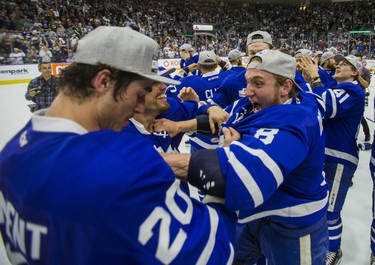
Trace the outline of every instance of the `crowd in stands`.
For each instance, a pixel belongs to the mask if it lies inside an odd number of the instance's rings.
[[[64,62],[71,62],[78,40],[91,30],[101,25],[125,26],[130,25],[137,27],[139,31],[155,39],[160,45],[160,58],[179,58],[179,47],[185,43],[192,43],[197,52],[204,50],[214,50],[219,56],[226,56],[230,50],[235,48],[245,51],[246,37],[249,32],[259,29],[269,32],[274,38],[275,48],[286,48],[292,51],[305,48],[315,51],[333,47],[344,54],[360,52],[368,58],[375,58],[375,44],[370,35],[351,35],[348,31],[359,30],[361,26],[374,21],[375,7],[374,3],[357,2],[299,5],[277,4],[250,4],[245,2],[207,1],[199,1],[183,2],[174,0],[160,1],[132,0],[128,1],[114,0],[80,0],[72,1],[53,0],[49,1],[37,0],[0,0],[0,64],[20,64],[35,63],[39,61]],[[210,34],[194,35],[191,27],[192,23],[213,25],[214,30]]]

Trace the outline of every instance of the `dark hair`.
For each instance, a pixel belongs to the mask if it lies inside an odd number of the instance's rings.
[[[200,68],[206,71],[214,71],[217,67],[218,64],[216,63],[208,65],[200,65]]]
[[[38,64],[38,68],[39,72],[41,69],[41,65],[44,64],[51,64],[51,62],[46,62],[40,61]]]
[[[90,65],[77,63],[73,63],[61,70],[59,85],[62,93],[81,102],[93,96],[95,89],[92,83],[93,79],[97,74],[100,70],[107,69],[111,72],[110,78],[115,82],[114,87],[114,91],[113,95],[115,102],[120,98],[123,91],[125,91],[130,83],[137,80],[142,80],[146,79],[146,78],[134,73],[122,71],[115,69],[103,64],[95,65]]]

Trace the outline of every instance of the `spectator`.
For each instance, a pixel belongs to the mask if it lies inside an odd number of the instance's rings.
[[[58,77],[52,75],[51,63],[47,62],[42,62],[38,64],[38,69],[41,73],[41,75],[31,80],[27,87],[27,91],[25,95],[25,98],[34,102],[34,104],[29,105],[31,113],[38,110],[48,108],[57,95],[58,91],[58,85],[59,81]]]
[[[52,52],[51,52],[46,44],[43,44],[42,43],[41,48],[39,52],[39,57],[41,62],[51,62],[52,60]]]
[[[14,48],[13,51],[13,53],[10,53],[9,58],[9,62],[10,60],[11,64],[17,65],[24,64],[24,58],[26,57],[25,53],[21,50],[17,48]]]

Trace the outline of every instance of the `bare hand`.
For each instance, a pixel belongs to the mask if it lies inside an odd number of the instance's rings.
[[[183,87],[180,91],[177,97],[183,101],[199,101],[199,97],[198,95],[193,88],[189,87]]]
[[[309,58],[305,57],[302,57],[297,64],[302,70],[302,74],[306,82],[310,82],[312,77],[316,77],[319,76],[318,69],[318,65],[313,61]]]
[[[199,65],[196,63],[192,63],[194,64],[190,64],[188,67],[189,71],[191,72],[197,70],[199,70]]]
[[[231,127],[223,127],[222,130],[224,137],[224,141],[223,146],[225,147],[229,146],[232,142],[240,139],[241,137],[241,136],[236,130]]]
[[[158,119],[154,121],[153,129],[157,132],[167,131],[171,138],[175,136],[179,133],[177,123],[173,121],[163,118],[162,119]]]
[[[189,166],[190,158],[191,154],[181,154],[163,153],[161,155],[165,161],[172,169],[176,177],[182,180],[186,181],[187,179],[188,170]]]
[[[221,124],[227,121],[229,117],[229,113],[228,113],[218,106],[211,106],[207,111],[207,112],[209,116],[209,121],[212,134],[215,134],[215,130],[216,131],[215,124],[217,124],[217,128],[221,128]],[[217,133],[219,133],[220,132],[216,132]]]
[[[37,93],[37,88],[32,88],[34,89],[30,89],[29,92],[28,92],[31,97],[34,97]]]

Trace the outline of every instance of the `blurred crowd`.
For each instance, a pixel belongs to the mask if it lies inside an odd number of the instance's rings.
[[[260,29],[269,32],[274,38],[275,47],[287,49],[292,52],[302,48],[314,51],[335,47],[338,51],[344,54],[359,52],[370,58],[375,58],[375,41],[371,41],[371,36],[364,34],[349,34],[349,31],[357,30],[374,20],[375,9],[373,3],[358,2],[300,5],[252,4],[240,2],[231,3],[213,0],[184,2],[173,0],[159,1],[131,0],[127,1],[115,0],[80,0],[72,1],[52,0],[48,1],[38,0],[14,0],[6,1],[0,0],[0,64],[27,64],[41,61],[50,62],[71,62],[78,40],[91,30],[101,25],[130,26],[155,39],[160,45],[160,58],[179,58],[179,47],[185,43],[191,43],[198,52],[205,50],[214,50],[219,56],[226,56],[231,49],[245,50],[246,38],[249,32]],[[206,34],[194,34],[192,24],[212,24],[214,29]]]

